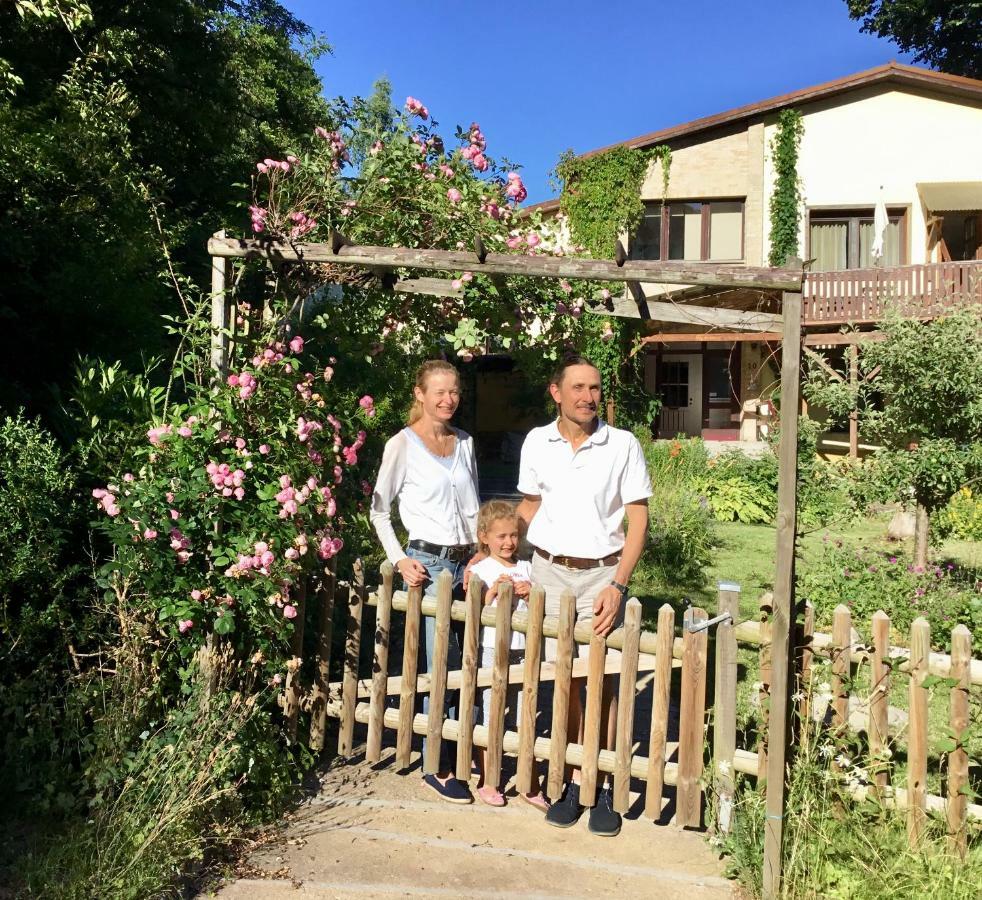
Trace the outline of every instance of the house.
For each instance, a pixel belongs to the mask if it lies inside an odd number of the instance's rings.
[[[770,199],[776,179],[770,150],[781,111],[792,107],[802,115],[803,131],[796,163],[803,201],[798,239],[800,258],[811,261],[803,290],[806,345],[858,347],[855,336],[840,334],[844,325],[873,330],[891,303],[902,299],[906,313],[928,317],[951,303],[982,302],[982,81],[891,63],[850,76],[623,141],[631,149],[668,145],[672,155],[666,194],[660,165],[653,162],[641,186],[645,217],[634,233],[622,237],[632,258],[722,262],[766,267],[770,248]],[[770,397],[778,383],[778,336],[762,326],[723,325],[690,313],[719,299],[700,288],[644,283],[619,299],[612,314],[646,318],[645,379],[647,389],[663,399],[661,418],[656,426],[663,435],[681,433],[715,439],[755,441],[766,428]],[[689,322],[668,321],[656,314],[645,315],[648,300],[686,302]],[[748,309],[779,311],[776,298],[750,293],[738,299]],[[874,210],[881,202],[887,214],[880,256],[874,257]],[[554,235],[564,233],[558,199],[533,206],[554,222]]]

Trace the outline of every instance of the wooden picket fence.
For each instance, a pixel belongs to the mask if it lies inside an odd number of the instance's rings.
[[[302,634],[298,628],[281,701],[290,737],[296,738],[299,711],[310,711],[310,749],[325,748],[328,717],[339,720],[337,752],[344,759],[353,756],[355,724],[367,725],[366,759],[380,761],[385,729],[395,732],[395,764],[408,769],[414,733],[428,738],[423,772],[436,772],[443,740],[456,742],[456,777],[469,781],[474,747],[488,749],[488,783],[498,783],[504,754],[517,757],[516,789],[529,792],[536,759],[548,765],[545,793],[554,798],[560,793],[566,764],[582,769],[581,802],[593,806],[601,774],[612,774],[615,810],[628,812],[631,778],[644,782],[644,816],[662,819],[665,785],[675,786],[675,824],[701,826],[704,789],[711,784],[717,799],[715,828],[730,829],[736,774],[764,778],[768,750],[763,736],[755,751],[737,747],[738,644],[757,646],[760,656],[760,735],[766,735],[767,698],[770,690],[770,595],[761,598],[759,620],[739,622],[739,586],[720,584],[717,615],[710,621],[706,610],[688,607],[676,637],[676,613],[668,603],[659,608],[656,631],[641,630],[641,603],[634,598],[627,603],[624,625],[602,639],[586,624],[575,624],[575,596],[563,593],[558,617],[544,616],[544,590],[533,584],[526,612],[511,613],[510,586],[503,586],[496,607],[482,606],[483,585],[474,577],[463,601],[452,601],[449,573],[440,576],[435,597],[423,596],[421,588],[395,592],[392,565],[385,563],[378,589],[369,593],[359,564],[351,582],[340,582],[329,572],[317,591],[319,618],[313,684],[304,690],[300,677]],[[906,810],[911,843],[920,839],[928,811],[946,814],[952,846],[963,854],[971,822],[982,822],[982,806],[967,802],[968,760],[959,738],[968,726],[969,688],[982,684],[982,660],[972,659],[970,633],[962,625],[952,632],[952,656],[930,652],[928,624],[919,618],[912,628],[910,649],[889,646],[889,620],[881,612],[873,617],[871,647],[853,642],[848,608],[838,607],[832,636],[814,632],[814,612],[807,606],[795,640],[800,715],[807,720],[814,656],[831,659],[831,728],[848,728],[850,673],[864,663],[872,667],[868,728],[871,758],[882,759],[888,739],[887,700],[891,677],[909,677],[908,787],[889,786],[886,766],[877,767],[871,785],[850,787],[854,799],[878,798],[886,808]],[[927,688],[923,681],[929,674],[951,679],[950,719],[955,745],[946,755],[948,797],[927,794]],[[615,749],[600,749],[605,675],[620,674]],[[571,680],[586,677],[583,744],[569,740],[566,728]],[[635,706],[639,672],[653,672],[651,713],[646,742],[635,740]],[[346,609],[343,678],[329,682],[334,604]],[[433,671],[419,674],[417,661],[424,617],[436,618]],[[365,606],[376,606],[370,678],[359,678]],[[464,622],[461,670],[448,672],[447,653],[451,621]],[[521,683],[523,699],[517,732],[505,728],[507,685]],[[389,676],[394,611],[404,613],[400,674]],[[495,662],[492,668],[480,669],[480,625],[496,628]],[[541,734],[540,684],[553,682],[550,734]],[[473,725],[478,688],[491,686],[490,724]],[[680,668],[677,742],[670,741],[673,668]],[[508,665],[512,631],[526,634],[525,663]],[[710,627],[715,627],[714,696],[707,699]],[[459,691],[456,720],[444,715],[446,691]],[[557,638],[557,661],[542,661],[544,637]],[[430,693],[429,714],[416,713],[417,695]],[[577,644],[590,646],[585,661],[573,653]],[[608,648],[621,651],[620,664],[608,659]],[[707,736],[711,766],[704,772]]]

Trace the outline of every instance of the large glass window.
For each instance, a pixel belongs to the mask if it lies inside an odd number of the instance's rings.
[[[674,201],[667,204],[652,202],[646,204],[642,221],[631,239],[631,254],[634,259],[705,261],[739,261],[743,259],[743,226],[744,204],[743,200],[707,201]]]
[[[859,210],[812,210],[809,215],[809,256],[814,259],[812,271],[838,271],[857,268],[872,268],[876,263],[872,251],[874,239],[874,216],[872,208]],[[888,210],[888,223],[884,236],[883,254],[879,264],[885,267],[903,265],[906,257],[903,236],[903,210]]]

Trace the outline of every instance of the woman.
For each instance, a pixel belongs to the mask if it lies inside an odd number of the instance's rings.
[[[469,435],[449,424],[459,405],[460,385],[458,372],[449,362],[435,360],[424,363],[418,370],[408,425],[387,442],[373,495],[371,519],[388,558],[410,587],[426,583],[425,594],[434,595],[437,576],[446,569],[451,573],[455,591],[462,586],[464,570],[473,553],[479,504],[478,483],[473,441]],[[467,803],[473,801],[468,786],[455,778],[448,742],[442,742],[439,772],[424,775],[423,782],[448,802]],[[435,618],[425,616],[425,671],[432,670],[435,635]],[[408,546],[404,549],[398,541],[389,515],[393,501],[398,501],[400,518],[408,533]],[[461,654],[457,633],[451,628],[448,651],[448,670],[461,669]],[[447,692],[447,714],[455,718],[455,695]],[[424,713],[428,711],[429,694],[424,697]]]

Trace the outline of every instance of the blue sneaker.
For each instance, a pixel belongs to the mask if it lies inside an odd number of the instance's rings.
[[[424,784],[440,796],[445,801],[458,804],[469,804],[473,802],[473,798],[467,786],[454,777],[450,777],[444,784],[433,774],[427,774],[422,779]]]

